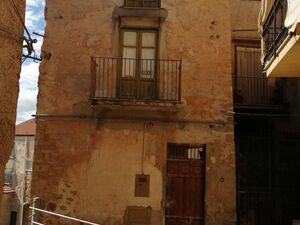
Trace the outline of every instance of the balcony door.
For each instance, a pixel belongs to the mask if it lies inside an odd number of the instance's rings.
[[[155,99],[157,90],[156,84],[157,76],[156,72],[157,70],[157,65],[156,61],[157,57],[157,31],[153,30],[131,30],[127,29],[121,31],[121,48],[120,52],[122,60],[119,71],[119,98],[144,99]]]

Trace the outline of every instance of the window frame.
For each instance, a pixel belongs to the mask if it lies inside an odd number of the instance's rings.
[[[149,81],[153,80],[154,90],[154,99],[158,94],[158,85],[159,81],[158,72],[158,67],[157,62],[159,54],[159,29],[155,28],[121,28],[119,32],[119,49],[118,47],[119,58],[121,59],[121,63],[119,63],[117,70],[118,71],[117,76],[117,96],[121,98],[121,84],[122,80],[133,80],[135,85],[134,90],[134,98],[139,98],[138,90],[141,88],[141,82],[145,81]],[[136,56],[135,60],[137,60],[135,66],[135,76],[131,77],[122,77],[123,63],[123,51],[124,47],[134,47],[132,46],[128,46],[124,45],[124,32],[137,32],[136,49]],[[155,33],[155,51],[154,62],[155,62],[153,78],[143,78],[141,75],[141,69],[142,49],[144,48],[148,49],[153,49],[153,47],[142,47],[142,41],[143,33]]]
[[[148,0],[124,0],[124,7],[129,8],[150,8],[152,9],[161,8],[161,0],[152,0],[156,6],[152,7],[142,5],[145,4],[144,1],[148,2],[146,1]],[[131,6],[129,2],[132,2],[132,4]],[[137,3],[134,3],[135,2]]]

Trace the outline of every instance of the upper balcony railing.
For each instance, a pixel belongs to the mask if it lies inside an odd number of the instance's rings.
[[[262,39],[263,37],[263,50],[264,54],[263,59],[265,65],[270,59],[277,56],[277,52],[280,46],[284,41],[288,35],[288,30],[285,26],[285,21],[287,10],[287,0],[275,0],[275,1],[264,25],[263,26]]]
[[[233,79],[233,83],[234,101],[235,107],[256,109],[261,108],[277,108],[282,106],[283,96],[283,84],[281,80],[273,78],[268,78],[263,74],[262,69],[260,62],[260,55],[261,51],[260,48],[255,47],[235,46],[235,62]]]
[[[233,77],[233,81],[234,101],[235,107],[268,108],[272,108],[282,106],[283,102],[282,96],[283,96],[282,90],[283,85],[282,81],[279,79],[273,81],[273,85],[268,84],[271,82],[271,78],[267,78],[262,75],[259,77],[246,76],[234,75]]]
[[[152,8],[159,8],[160,6],[160,0],[124,0],[124,7],[135,7]]]
[[[148,101],[171,102],[181,102],[181,60],[146,59],[113,58],[105,57],[92,57],[91,62],[91,99],[95,104],[95,101],[112,100],[124,101],[128,100],[132,101]]]

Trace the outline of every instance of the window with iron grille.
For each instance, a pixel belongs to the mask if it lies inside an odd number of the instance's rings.
[[[12,184],[12,179],[13,177],[12,173],[5,173],[5,178],[4,183],[10,185]]]
[[[199,160],[204,161],[205,159],[205,146],[201,145],[202,146],[186,145],[168,144],[168,159],[186,160]]]
[[[160,0],[124,0],[124,6],[127,7],[136,7],[153,8],[159,8],[160,6]]]
[[[235,48],[235,58],[234,67],[233,82],[234,100],[235,106],[260,107],[270,107],[281,106],[283,102],[283,97],[282,80],[278,79],[267,78],[263,73],[260,60],[261,54],[261,50],[258,46],[236,45]]]

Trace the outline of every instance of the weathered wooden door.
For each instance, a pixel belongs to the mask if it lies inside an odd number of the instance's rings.
[[[165,209],[166,225],[204,225],[204,176],[205,174],[204,147],[192,147],[184,145],[168,145],[168,152],[166,184],[166,198]]]
[[[122,59],[119,78],[119,96],[122,98],[151,99],[155,98],[156,92],[156,82],[157,76],[156,72],[157,70],[156,66],[157,44],[157,32],[153,30],[123,30],[121,34],[121,47]]]

